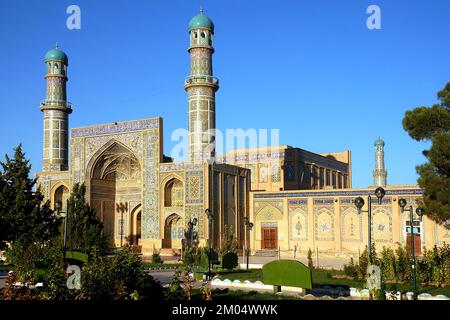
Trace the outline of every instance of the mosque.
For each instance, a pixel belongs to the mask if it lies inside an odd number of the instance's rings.
[[[225,229],[230,230],[238,241],[240,250],[249,248],[253,254],[275,251],[300,254],[310,249],[326,254],[338,255],[355,254],[367,244],[369,224],[367,214],[359,214],[353,203],[355,197],[373,195],[376,186],[383,186],[387,192],[381,203],[373,203],[371,228],[373,240],[377,246],[393,246],[397,243],[405,244],[411,231],[408,214],[400,211],[397,200],[404,197],[412,206],[423,191],[416,186],[387,186],[387,173],[384,167],[384,142],[380,139],[375,140],[375,153],[374,186],[363,189],[352,189],[351,155],[350,151],[319,154],[296,147],[283,146],[233,150],[225,155],[215,155],[214,138],[216,101],[215,94],[219,87],[219,80],[213,75],[212,60],[215,39],[213,22],[202,11],[189,22],[189,37],[190,75],[184,80],[184,88],[187,93],[189,142],[188,161],[175,162],[164,154],[163,137],[163,119],[158,117],[75,128],[71,128],[69,141],[69,116],[73,110],[72,104],[67,101],[68,56],[57,47],[45,54],[46,74],[46,97],[40,106],[44,120],[42,172],[37,174],[39,185],[45,197],[54,205],[56,201],[62,201],[63,207],[74,183],[84,183],[86,187],[86,200],[93,206],[104,225],[104,231],[112,246],[120,246],[128,242],[139,246],[143,254],[151,254],[156,249],[167,255],[180,254],[184,232],[190,222],[197,234],[201,245],[221,246]],[[417,216],[413,225],[418,251],[450,241],[449,231],[425,217],[421,221]]]

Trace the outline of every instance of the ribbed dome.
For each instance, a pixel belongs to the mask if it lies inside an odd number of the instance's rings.
[[[205,15],[204,15],[202,10],[201,9],[200,13],[192,18],[189,24],[189,30],[200,28],[210,29],[213,33],[214,31],[214,23]]]
[[[58,49],[58,47],[56,47],[56,48],[51,50],[46,53],[45,58],[45,62],[50,61],[56,60],[65,62],[67,65],[68,61],[68,58],[66,54],[62,51]]]
[[[374,143],[374,146],[378,146],[379,145],[384,146],[385,144],[385,143],[380,137],[376,139]]]

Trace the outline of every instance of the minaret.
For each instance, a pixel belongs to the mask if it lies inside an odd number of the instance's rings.
[[[387,172],[385,168],[384,161],[384,145],[385,145],[384,141],[380,138],[379,138],[374,142],[375,150],[375,167],[373,171],[373,174],[374,186],[381,187],[385,187],[387,183]]]
[[[41,104],[40,108],[44,115],[44,135],[43,158],[43,164],[42,171],[62,171],[68,169],[68,115],[72,112],[72,108],[71,104],[67,102],[66,92],[67,72],[68,60],[67,56],[63,51],[59,50],[57,43],[55,49],[50,50],[45,56],[46,70],[46,99]]]
[[[204,14],[202,9],[199,14],[192,18],[189,24],[190,45],[188,51],[190,55],[190,76],[186,78],[184,87],[188,94],[189,114],[189,161],[195,161],[205,160],[215,155],[215,93],[219,87],[219,82],[217,78],[213,77],[212,62],[213,47],[214,23]]]

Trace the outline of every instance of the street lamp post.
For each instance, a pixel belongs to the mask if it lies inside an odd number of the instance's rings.
[[[414,228],[413,224],[414,216],[413,206],[411,204],[408,209],[410,213],[410,223],[411,255],[412,263],[411,267],[413,271],[412,277],[413,279],[413,290],[414,300],[418,299],[417,298],[417,294],[416,263],[415,255],[414,238]],[[403,213],[407,204],[407,201],[403,198],[402,198],[398,200],[398,203],[401,209],[402,214]],[[424,209],[420,207],[416,208],[416,213],[419,217],[420,221],[422,221],[422,217],[424,214]]]
[[[368,252],[370,265],[372,262],[372,228],[371,224],[372,216],[372,199],[370,195],[368,195],[368,209],[366,210],[361,210],[364,205],[364,198],[360,197],[355,198],[354,202],[359,214],[361,214],[361,212],[367,212],[368,214]],[[375,194],[378,200],[378,204],[382,204],[382,199],[385,195],[385,191],[382,187],[378,187],[375,191]]]
[[[67,201],[66,212],[61,211],[62,207],[62,202],[60,201],[56,201],[55,204],[55,209],[57,212],[59,216],[63,216],[64,218],[64,229],[63,248],[63,256],[64,262],[66,258],[67,238],[67,231],[68,205],[68,199]]]
[[[194,227],[197,223],[197,218],[195,218],[191,219],[188,223],[188,224],[190,232],[190,241],[189,246],[192,250],[193,242],[193,237]]]
[[[246,266],[247,270],[249,270],[249,257],[250,253],[249,244],[249,238],[248,240],[246,236],[246,259],[247,257]],[[248,217],[245,217],[244,219],[244,223],[246,226],[248,231],[250,232],[252,229],[254,225],[253,223],[249,221]]]
[[[188,221],[189,233],[190,238],[189,245],[190,253],[193,258],[193,250],[192,252],[193,246],[193,239],[194,227],[197,223],[197,218],[192,218],[194,219],[190,219],[189,223]],[[193,260],[191,264],[193,265]]]
[[[208,207],[206,210],[205,208],[205,213],[207,216],[209,224],[208,233],[209,233],[208,240],[209,247],[208,250],[208,269],[207,280],[210,280],[211,278],[211,252],[212,248],[211,244],[212,238],[212,234],[211,229],[212,231],[212,225],[214,218],[214,216],[212,212]]]

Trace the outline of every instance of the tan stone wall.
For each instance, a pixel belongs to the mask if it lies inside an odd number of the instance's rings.
[[[277,246],[283,251],[292,254],[296,245],[301,254],[306,254],[309,248],[314,252],[316,248],[320,253],[335,255],[356,255],[365,248],[368,242],[368,216],[367,212],[358,213],[352,201],[358,196],[362,196],[366,203],[363,210],[367,210],[367,195],[372,193],[372,241],[379,252],[383,246],[395,248],[399,244],[405,245],[409,216],[409,211],[401,213],[398,203],[398,198],[406,198],[408,205],[413,204],[414,213],[416,208],[415,201],[420,197],[421,191],[418,187],[386,187],[386,194],[381,205],[378,204],[372,189],[350,189],[327,191],[302,190],[285,192],[251,192],[250,199],[250,218],[256,227],[252,230],[250,240],[252,252],[262,249],[262,234],[261,227],[266,226],[277,226],[278,236]],[[420,223],[421,249],[428,248],[450,242],[450,231],[425,217]]]
[[[351,188],[351,155],[350,151],[322,154],[318,154],[298,148],[294,148],[287,146],[274,146],[249,149],[241,149],[233,150],[222,157],[219,157],[218,161],[232,164],[247,168],[251,170],[251,189],[255,191],[269,191],[276,192],[284,190],[331,189]]]

